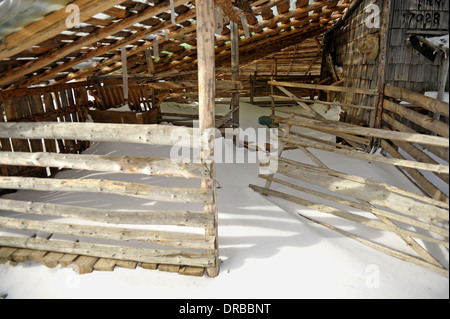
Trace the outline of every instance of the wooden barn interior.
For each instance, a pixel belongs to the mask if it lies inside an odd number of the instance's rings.
[[[18,262],[31,259],[49,266],[76,264],[79,272],[98,271],[130,266],[173,271],[186,275],[217,277],[220,268],[218,231],[220,204],[217,200],[213,140],[210,129],[240,128],[240,101],[271,109],[268,126],[279,129],[278,172],[260,176],[266,186],[249,185],[264,196],[273,196],[366,226],[397,234],[416,255],[397,251],[320,221],[316,222],[373,248],[409,262],[418,264],[448,276],[448,267],[435,257],[428,245],[442,247],[448,255],[449,239],[449,140],[448,80],[448,1],[343,0],[60,0],[28,17],[14,18],[13,1],[0,3],[0,13],[11,12],[11,17],[0,24],[0,190],[2,195],[21,190],[76,192],[118,195],[170,203],[169,208],[145,211],[111,210],[0,198],[0,262]],[[403,172],[421,192],[414,192],[331,169],[312,154],[311,148],[394,166]],[[101,141],[150,145],[198,147],[202,159],[197,162],[174,162],[168,157],[143,157],[85,154],[92,143]],[[120,181],[53,178],[66,169],[173,177],[172,188]],[[374,220],[280,192],[272,188],[277,183],[373,214]],[[198,103],[198,114],[163,112],[163,103]],[[283,151],[294,148],[304,151],[316,165],[311,165],[283,157]],[[328,120],[313,107],[317,103],[342,109],[339,120]],[[140,229],[136,225],[175,226],[183,230],[172,231]],[[197,185],[191,188],[177,187],[176,178],[191,178]],[[314,187],[302,188],[287,181],[284,177],[312,183]],[[281,105],[295,105],[302,112],[281,110]],[[429,40],[447,35],[447,46]],[[334,192],[336,196],[317,193],[317,186]],[[226,114],[215,112],[218,104],[227,106]],[[61,222],[49,221],[38,216],[61,217]],[[446,190],[432,182],[436,178],[448,185]],[[315,134],[298,133],[295,128],[304,128]],[[187,140],[175,138],[186,134],[193,137]],[[203,134],[194,134],[197,123]],[[429,91],[437,92],[436,96],[423,95]],[[340,195],[351,196],[354,200],[343,199]]]

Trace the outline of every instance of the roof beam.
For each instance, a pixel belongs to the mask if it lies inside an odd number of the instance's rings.
[[[66,12],[66,7],[63,8],[48,15],[42,19],[33,23],[32,23],[18,31],[8,35],[0,45],[0,60],[13,56],[59,34],[63,31],[67,29],[66,20],[70,14]],[[80,9],[80,22],[84,22],[93,16],[125,1],[126,0],[77,0],[71,3],[77,5]]]
[[[63,64],[54,67],[40,74],[30,77],[16,85],[18,87],[27,87],[44,81],[53,77],[59,73],[69,69],[83,62],[110,52],[114,52],[122,47],[136,42],[152,34],[154,34],[166,28],[172,27],[173,25],[170,20],[168,20],[150,28],[139,31],[110,45],[99,47],[84,54],[78,57],[68,61]],[[195,9],[193,9],[177,17],[177,23],[181,23],[187,20],[195,17]]]
[[[138,14],[133,15],[120,21],[98,30],[87,36],[83,37],[76,41],[63,47],[59,50],[53,51],[43,56],[24,65],[11,70],[5,73],[0,80],[0,85],[8,85],[13,83],[30,73],[40,69],[57,61],[63,58],[69,54],[104,38],[108,36],[113,35],[124,29],[149,18],[160,14],[170,9],[169,1],[166,1],[159,5],[148,8]],[[188,0],[174,0],[174,5],[178,6],[184,3],[188,2]],[[104,7],[102,11],[106,10]]]

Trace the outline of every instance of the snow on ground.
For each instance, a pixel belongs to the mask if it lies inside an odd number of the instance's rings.
[[[67,268],[47,268],[41,264],[30,261],[13,266],[9,264],[0,265],[0,296],[7,293],[7,298],[159,298],[163,299],[180,298],[199,299],[220,298],[247,299],[374,298],[449,298],[449,279],[425,268],[396,259],[302,218],[297,213],[305,213],[304,207],[279,199],[262,196],[248,187],[249,183],[264,186],[264,181],[258,178],[259,168],[257,163],[218,163],[217,168],[219,219],[219,239],[221,270],[217,278],[183,276],[178,274],[144,269],[139,267],[134,270],[117,268],[112,272],[94,272],[90,274],[80,275]],[[389,183],[410,190],[417,191],[411,183],[392,166],[368,162],[319,151],[311,151],[331,168]],[[100,207],[131,208],[142,209],[146,202],[133,199],[133,203],[122,197],[106,196],[101,198],[86,194],[67,194],[52,192],[45,194],[29,191],[22,191],[4,197],[28,200],[37,200],[63,204]],[[98,154],[149,156],[158,156],[169,150],[162,147],[147,147],[140,145],[122,145],[115,143],[94,143],[88,152]],[[242,127],[263,127],[258,124],[258,116],[270,114],[270,109],[242,103],[240,115]],[[404,243],[391,235],[378,232],[364,233],[369,239],[385,241],[400,249],[406,249]],[[80,171],[66,171],[59,174],[58,178],[105,178],[118,176]],[[334,220],[336,226],[346,230],[357,232],[360,226],[326,216],[326,221]],[[293,150],[284,153],[285,157],[312,163],[301,151]],[[167,112],[182,108],[187,112],[195,113],[195,107],[171,105],[165,105]],[[339,110],[333,108],[326,116],[335,117]],[[231,143],[225,143],[225,149],[229,151],[236,147]],[[218,106],[218,113],[225,113],[228,106]],[[273,184],[272,189],[283,190],[283,186]],[[164,180],[158,179],[150,182],[164,184]],[[298,111],[299,107],[285,108]],[[144,182],[149,180],[134,176]],[[316,106],[323,112],[323,106]]]

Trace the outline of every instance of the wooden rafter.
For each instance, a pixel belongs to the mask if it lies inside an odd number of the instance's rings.
[[[121,69],[119,49],[127,45],[128,66],[130,74],[148,74],[148,56],[145,52],[152,48],[155,42],[148,37],[169,29],[168,39],[161,35],[157,41],[161,57],[154,61],[155,74],[172,70],[179,72],[195,70],[197,59],[196,18],[196,7],[194,1],[173,0],[176,14],[176,26],[172,22],[170,1],[153,1],[154,5],[118,0],[114,1],[101,1],[103,6],[107,3],[120,3],[120,7],[112,5],[97,10],[109,16],[94,16],[94,7],[89,11],[83,9],[82,26],[68,30],[64,26],[41,33],[32,43],[28,42],[15,49],[14,55],[5,60],[0,60],[0,88],[23,88],[46,83],[51,80],[55,83],[65,83],[72,80],[81,80],[94,75],[106,75]],[[301,42],[310,37],[321,35],[339,19],[350,2],[328,1],[297,1],[297,8],[291,9],[288,1],[284,0],[247,1],[245,7],[231,1],[220,0],[217,5],[237,7],[240,13],[247,17],[250,36],[244,37],[245,31],[239,17],[239,44],[242,66],[270,54]],[[231,50],[229,28],[223,28],[222,34],[215,38],[217,67],[228,67]],[[78,65],[88,62],[92,64],[89,68],[79,69]],[[37,22],[46,23],[56,12]],[[89,2],[86,0],[77,0],[80,4]],[[18,32],[7,37],[20,36]],[[226,16],[225,23],[232,17]]]
[[[10,57],[59,34],[63,31],[67,29],[66,21],[68,14],[65,8],[62,9],[50,14],[44,18],[31,24],[12,34],[6,37],[0,47],[0,60]],[[80,8],[80,22],[83,22],[89,19],[93,16],[126,1],[122,0],[77,0],[72,3],[76,5]]]

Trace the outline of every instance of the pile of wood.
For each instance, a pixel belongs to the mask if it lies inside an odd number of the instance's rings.
[[[372,162],[378,162],[392,165],[411,174],[412,178],[424,172],[430,173],[448,183],[449,169],[448,160],[433,160],[431,155],[425,156],[427,150],[448,155],[448,125],[436,119],[432,124],[424,115],[414,114],[407,108],[387,99],[384,104],[383,120],[391,124],[392,129],[375,129],[325,119],[306,104],[299,101],[307,113],[292,113],[289,117],[271,116],[275,122],[284,125],[283,134],[279,138],[278,170],[275,174],[258,176],[265,181],[265,186],[249,185],[262,194],[288,200],[306,208],[305,213],[297,213],[312,221],[329,228],[357,241],[400,259],[427,267],[447,276],[449,271],[440,259],[448,259],[449,237],[449,198],[435,187],[431,188],[431,181],[425,182],[425,177],[416,181],[423,193],[411,191],[363,177],[341,172],[330,168],[310,151],[314,149],[344,155],[343,160],[354,158]],[[448,104],[424,97],[414,101],[398,94],[405,91],[387,86],[385,96],[410,101],[417,104],[426,100],[427,108],[433,107],[433,112],[448,116]],[[402,251],[371,239],[367,235],[374,230],[395,233],[411,250]],[[352,232],[339,228],[331,222],[308,216],[308,209],[342,218],[357,224]],[[389,115],[393,110],[414,122],[421,123],[437,134],[419,134]],[[307,164],[283,157],[283,151],[288,146],[298,146],[316,165]],[[295,132],[292,127],[300,127],[345,139],[349,144],[338,144],[328,139]],[[374,155],[367,152],[374,140],[379,141],[381,145],[392,157]],[[401,148],[413,158],[405,158],[395,147]],[[311,195],[318,200],[308,199]]]

